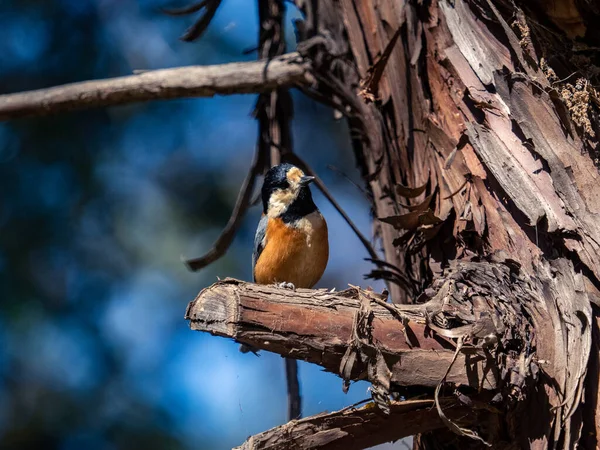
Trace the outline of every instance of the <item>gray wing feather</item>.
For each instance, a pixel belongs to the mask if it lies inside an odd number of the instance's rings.
[[[266,243],[266,233],[268,218],[265,214],[261,219],[258,225],[255,236],[254,243],[254,247],[252,257],[252,266],[253,278],[254,276],[254,269],[257,261],[259,257],[263,250]]]

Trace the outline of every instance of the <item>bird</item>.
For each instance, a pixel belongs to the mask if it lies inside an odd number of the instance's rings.
[[[312,288],[321,278],[326,268],[329,256],[328,230],[326,221],[314,202],[309,185],[314,181],[315,177],[306,175],[302,170],[292,164],[282,163],[269,169],[265,175],[261,192],[263,212],[256,231],[252,259],[253,277],[256,284],[276,284],[290,289],[303,288]]]
[[[291,164],[283,163],[270,168],[265,175],[261,192],[263,212],[256,231],[252,258],[253,280],[259,284],[275,284],[289,289],[304,288],[312,288],[321,278],[326,268],[329,257],[328,230],[326,221],[314,203],[309,185],[314,181],[315,176],[308,176],[299,168]],[[288,394],[288,418],[292,420],[301,417],[301,400],[297,375],[298,371],[296,360],[286,358],[285,362]],[[240,350],[245,353],[250,351],[257,355],[257,350],[243,343]]]

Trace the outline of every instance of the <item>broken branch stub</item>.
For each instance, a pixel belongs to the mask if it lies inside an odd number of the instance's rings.
[[[188,307],[186,315],[192,329],[230,338],[259,349],[271,351],[287,357],[300,359],[320,365],[328,371],[339,374],[344,355],[352,344],[356,315],[360,307],[359,292],[356,288],[334,293],[323,290],[299,289],[292,291],[272,286],[258,285],[227,278],[204,289]],[[371,309],[372,316],[370,334],[392,369],[392,379],[397,383],[407,386],[415,385],[436,387],[453,355],[451,342],[438,337],[426,336],[423,306],[408,307],[401,312],[409,318],[406,329],[388,309],[372,304]],[[394,368],[400,357],[411,358],[410,353],[419,353],[419,359],[429,368],[423,376],[405,370],[399,364]],[[366,379],[367,362],[358,358],[347,373],[350,380]],[[449,380],[458,384],[469,384],[465,371],[456,370],[449,374]],[[363,295],[373,295],[363,290]]]
[[[186,315],[192,329],[230,338],[253,347],[318,364],[326,370],[340,375],[346,381],[367,380],[372,383],[373,399],[382,413],[393,414],[390,394],[399,393],[407,398],[419,392],[444,394],[452,385],[467,398],[477,399],[487,392],[499,409],[511,408],[543,392],[546,400],[556,407],[553,411],[556,426],[567,424],[580,402],[589,349],[589,306],[586,302],[586,292],[566,259],[539,264],[536,277],[528,275],[513,261],[495,253],[488,261],[480,260],[453,262],[418,300],[426,301],[411,305],[396,305],[385,303],[380,294],[354,287],[340,292],[300,289],[294,291],[228,279],[220,281],[205,289],[189,305]],[[493,443],[480,429],[471,433]],[[578,377],[566,377],[563,367],[567,367]],[[547,389],[529,389],[541,381]],[[563,316],[572,318],[567,324],[560,320],[559,309]]]
[[[415,305],[381,305],[382,301],[378,294],[354,287],[340,292],[300,289],[293,291],[228,279],[218,282],[202,291],[190,304],[186,315],[192,329],[230,338],[251,346],[320,365],[328,371],[339,374],[347,381],[366,379],[378,386],[383,396],[400,387],[436,388],[453,360],[456,338],[464,336],[466,344],[446,378],[448,383],[486,390],[497,389],[507,379],[513,393],[523,388],[525,380],[538,370],[530,371],[535,345],[528,333],[532,325],[525,306],[538,294],[529,288],[526,279],[518,277],[508,264],[487,262],[463,262],[454,264],[434,283],[427,302]],[[527,367],[518,362],[524,358],[529,363]]]

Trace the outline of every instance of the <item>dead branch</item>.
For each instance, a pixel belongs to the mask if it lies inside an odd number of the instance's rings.
[[[271,286],[257,285],[227,278],[204,289],[188,307],[186,314],[192,329],[230,338],[253,347],[274,352],[286,357],[300,359],[320,365],[328,371],[342,375],[346,380],[375,379],[385,372],[393,386],[418,386],[435,388],[443,377],[453,358],[454,342],[431,331],[426,324],[428,315],[427,308],[435,310],[437,302],[420,305],[408,305],[396,306],[396,314],[374,302],[365,313],[369,337],[363,336],[357,343],[355,326],[362,299],[379,295],[372,292],[352,288],[345,291],[334,293],[323,290],[298,289],[294,291]],[[461,353],[446,379],[450,383],[488,389],[494,388],[497,382],[489,371],[485,372],[485,357],[476,350],[467,355]],[[384,361],[387,369],[369,373],[371,368]],[[404,325],[396,317],[402,313]]]
[[[112,106],[152,100],[191,97],[209,97],[220,95],[266,92],[284,86],[304,85],[309,83],[309,64],[297,53],[290,53],[268,61],[263,61],[206,66],[194,66],[143,72],[139,74],[103,80],[81,82],[44,89],[0,96],[0,120],[9,120],[22,117],[31,117],[90,108]]]
[[[400,402],[391,402],[390,415],[382,415],[372,403],[357,409],[350,407],[331,413],[324,413],[288,423],[251,437],[236,450],[254,450],[267,449],[271,450],[296,449],[308,450],[312,449],[327,450],[341,449],[346,450],[357,450],[392,441],[418,433],[426,432],[445,427],[431,400],[411,400]],[[443,402],[446,413],[463,426],[467,426],[481,420],[466,407],[446,398]]]
[[[545,387],[558,386],[565,394],[554,419],[558,420],[571,414],[572,406],[581,392],[579,384],[585,375],[585,369],[578,357],[569,358],[570,371],[580,373],[577,383],[568,383],[561,368],[565,342],[546,338],[558,329],[569,328],[569,336],[583,336],[590,331],[585,322],[569,321],[566,325],[555,321],[551,306],[560,303],[562,312],[571,307],[582,321],[588,314],[580,303],[585,296],[572,275],[572,267],[563,259],[537,266],[536,276],[532,277],[520,269],[518,264],[500,254],[493,254],[489,260],[453,261],[432,283],[430,288],[411,304],[385,304],[387,293],[381,294],[355,287],[339,292],[299,289],[291,290],[228,279],[219,282],[202,291],[188,307],[186,314],[192,329],[230,338],[253,347],[318,364],[326,370],[340,375],[346,388],[350,381],[367,380],[379,414],[392,414],[391,395],[402,395],[409,398],[419,393],[436,396],[438,418],[453,432],[495,444],[498,440],[480,427],[464,426],[455,421],[443,405],[442,389],[453,389],[462,403],[473,409],[478,402],[489,403],[491,396],[501,412],[529,400],[528,387],[540,381],[539,373],[544,372]]]

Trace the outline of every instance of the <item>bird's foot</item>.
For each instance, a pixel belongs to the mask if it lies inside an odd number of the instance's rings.
[[[277,284],[278,287],[281,288],[293,290],[295,291],[296,288],[294,284],[292,283],[286,282],[282,282]]]

